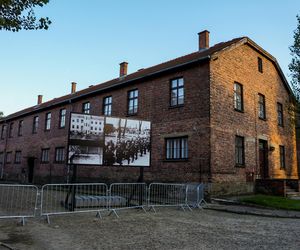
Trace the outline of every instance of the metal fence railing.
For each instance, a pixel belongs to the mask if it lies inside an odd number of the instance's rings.
[[[157,183],[153,183],[149,185],[148,198],[148,206],[156,212],[155,207],[179,207],[185,210],[185,208],[191,209],[187,203],[187,185],[185,184],[175,184]]]
[[[115,184],[111,184],[109,191],[109,210],[113,213],[118,217],[117,210],[127,209],[134,208],[140,208],[144,210],[146,213],[145,206],[147,206],[147,185],[144,183],[113,183]]]
[[[187,203],[190,207],[197,208],[202,208],[202,204],[206,204],[204,197],[204,188],[205,188],[204,184],[187,184]]]
[[[101,217],[101,211],[108,210],[108,204],[109,200],[108,191],[107,185],[102,183],[88,183],[86,184],[47,184],[42,187],[41,200],[41,216],[46,216],[48,223],[50,223],[49,215],[69,214],[73,213],[96,212],[97,216]]]
[[[25,218],[35,217],[37,207],[38,195],[38,187],[31,185],[18,185],[4,184],[0,184],[0,219],[17,218],[22,218],[22,224],[25,225]]]

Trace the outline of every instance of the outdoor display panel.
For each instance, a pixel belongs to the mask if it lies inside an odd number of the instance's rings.
[[[69,131],[68,154],[68,164],[80,165],[117,166],[124,167],[128,166],[141,167],[150,167],[151,143],[151,122],[147,121],[113,117],[95,116],[87,114],[71,113]]]

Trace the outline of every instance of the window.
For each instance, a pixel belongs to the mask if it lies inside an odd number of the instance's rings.
[[[243,111],[243,87],[242,85],[238,83],[234,83],[234,106],[235,110],[239,111]]]
[[[132,115],[137,114],[138,110],[138,90],[136,89],[137,90],[132,90],[128,92],[128,115]]]
[[[51,113],[50,112],[46,114],[45,125],[45,130],[48,131],[50,130],[51,126]]]
[[[35,116],[33,120],[33,132],[34,134],[37,133],[39,125],[39,117],[37,116]]]
[[[4,153],[2,152],[0,152],[0,166],[3,165],[4,161]]]
[[[244,137],[238,136],[236,136],[235,141],[235,162],[237,166],[243,166],[245,163],[244,146]]]
[[[66,120],[66,109],[61,109],[59,115],[59,128],[65,128]]]
[[[112,112],[112,96],[107,96],[109,97],[105,97],[103,100],[103,115],[107,116],[111,116]]]
[[[50,149],[48,148],[44,149],[42,149],[41,158],[41,163],[48,163],[49,161],[49,153]]]
[[[281,103],[277,103],[277,111],[278,121],[278,125],[283,127],[283,105]]]
[[[16,151],[15,154],[15,162],[16,164],[20,164],[21,162],[21,151]]]
[[[177,79],[173,79],[171,82],[171,91],[170,106],[174,107],[175,106],[179,106],[184,104],[184,80],[183,78],[179,78]]]
[[[55,149],[55,162],[58,163],[64,163],[65,159],[65,149],[63,147],[59,147]]]
[[[262,73],[263,73],[263,65],[262,60],[259,56],[258,59],[258,71]]]
[[[167,138],[166,141],[166,159],[169,160],[177,160],[188,159],[188,138],[186,137],[179,137],[177,138]]]
[[[14,123],[12,123],[14,122],[10,123],[9,130],[9,137],[12,138],[13,136],[13,127]]]
[[[12,156],[12,152],[7,152],[6,155],[6,163],[11,163],[11,162],[12,158],[11,160]]]
[[[1,139],[4,139],[6,137],[7,125],[2,125],[1,134]]]
[[[285,169],[285,147],[281,145],[279,146],[280,156],[280,167],[281,169]]]
[[[19,120],[18,134],[18,136],[22,136],[23,134],[23,120],[21,120],[20,122]]]
[[[266,115],[265,100],[265,96],[261,94],[258,94],[259,98],[259,102],[258,100],[259,106],[259,118],[262,119],[266,119]]]
[[[87,103],[83,103],[82,106],[82,112],[86,114],[89,114],[90,112],[90,102],[85,102]]]

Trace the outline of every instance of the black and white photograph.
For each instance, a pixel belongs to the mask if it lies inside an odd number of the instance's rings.
[[[151,143],[150,139],[151,131],[151,123],[148,121],[114,118],[110,117],[106,119],[104,131],[105,135],[104,160],[104,165],[111,166],[109,165],[120,166],[137,166],[150,167],[150,155]]]
[[[69,149],[68,162],[69,164],[90,165],[102,165],[103,163],[104,132],[104,117],[88,115],[89,114],[82,114],[72,113],[70,122],[69,143]]]

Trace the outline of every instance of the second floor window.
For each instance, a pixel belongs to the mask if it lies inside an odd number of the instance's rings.
[[[47,113],[46,115],[45,124],[45,130],[48,131],[50,130],[51,126],[51,113]]]
[[[283,169],[285,168],[285,147],[281,145],[279,146],[280,160],[280,168]]]
[[[59,128],[65,128],[66,122],[66,109],[61,109],[59,115]]]
[[[242,85],[238,83],[234,83],[234,106],[235,110],[239,111],[243,111],[243,87]]]
[[[83,103],[82,106],[82,113],[87,114],[91,113],[90,112],[90,102],[85,102],[87,103]]]
[[[6,136],[6,132],[7,134],[6,130],[7,132],[7,125],[2,125],[1,134],[1,139],[4,139]]]
[[[37,133],[39,125],[39,117],[37,116],[35,116],[33,120],[33,130],[32,131],[34,134]]]
[[[20,122],[19,120],[18,134],[18,136],[22,136],[23,134],[23,120],[21,120]]]
[[[103,100],[103,115],[107,116],[111,116],[112,112],[112,96],[107,96],[109,97],[105,97]]]
[[[266,113],[265,100],[265,96],[261,94],[258,95],[259,101],[258,99],[259,108],[258,106],[259,118],[262,119],[266,119]]]
[[[132,115],[137,114],[138,110],[138,90],[136,89],[134,90],[132,90],[128,92],[128,115]]]
[[[59,147],[55,149],[55,162],[58,163],[64,163],[65,159],[65,151],[64,147]]]
[[[166,159],[169,160],[179,160],[188,159],[188,138],[186,137],[179,137],[177,138],[167,138],[166,141]]]
[[[173,79],[171,82],[171,101],[170,105],[173,107],[175,106],[179,106],[184,104],[184,80],[183,78],[179,78],[177,79]]]
[[[50,149],[48,148],[44,149],[42,149],[41,156],[41,163],[48,163],[49,161],[49,153]]]
[[[21,162],[21,151],[16,151],[15,154],[15,162],[16,164],[20,164]]]
[[[9,130],[9,136],[10,138],[13,137],[13,129],[14,123],[10,123]]]
[[[258,57],[258,71],[261,73],[263,73],[263,65],[262,58]]]
[[[0,166],[3,165],[4,161],[4,153],[2,152],[0,152]]]
[[[277,103],[277,111],[278,125],[283,127],[283,105],[281,103]]]
[[[236,136],[235,141],[235,164],[238,166],[243,166],[245,164],[245,160],[244,145],[244,137],[238,136]]]

